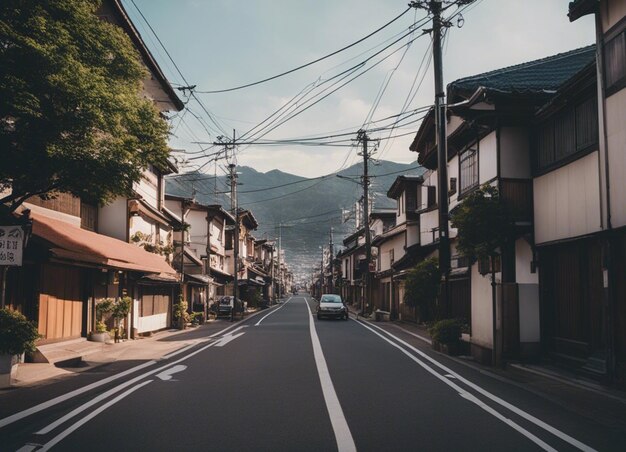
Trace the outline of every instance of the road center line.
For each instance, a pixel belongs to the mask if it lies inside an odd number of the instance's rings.
[[[306,299],[305,302],[309,315],[309,323],[311,339],[313,347],[314,356],[324,398],[334,432],[339,452],[347,452],[356,451],[356,447],[334,388],[317,333],[311,310]]]
[[[383,332],[421,357],[438,367],[461,382],[494,402],[511,411],[524,419],[545,430],[562,440],[583,451],[588,452],[596,451],[593,448],[581,442],[530,414],[498,397],[479,386],[473,383],[431,357],[399,338],[377,326],[373,325],[370,326]],[[425,368],[428,366],[402,348],[362,322],[358,322],[364,327],[368,329],[402,351]],[[448,379],[433,370],[431,372],[447,384],[455,385]],[[511,424],[514,422],[509,420]]]
[[[147,380],[128,390],[106,403],[96,409],[78,421],[55,437],[43,446],[39,451],[47,451],[70,434],[108,408],[142,387],[154,381],[155,380]]]
[[[293,297],[290,297],[288,300],[279,307],[271,312],[267,314],[258,321],[254,326],[259,326],[263,320],[264,320],[271,315],[283,308]]]

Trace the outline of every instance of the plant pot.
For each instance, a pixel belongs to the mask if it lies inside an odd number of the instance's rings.
[[[92,332],[89,338],[90,341],[104,343],[110,338],[110,334],[107,332],[98,333],[96,332]]]
[[[7,388],[11,386],[11,382],[15,379],[17,371],[18,356],[16,355],[0,354],[0,388]]]

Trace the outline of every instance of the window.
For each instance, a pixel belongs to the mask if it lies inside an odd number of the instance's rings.
[[[604,52],[605,76],[606,91],[608,95],[622,88],[626,85],[626,31],[623,31],[616,36],[605,43]]]
[[[537,131],[536,143],[537,165],[539,170],[549,168],[568,160],[579,153],[583,153],[596,147],[598,140],[598,126],[597,101],[595,97],[591,97],[575,106],[566,109],[542,123]]]
[[[394,262],[394,249],[390,249],[389,252],[389,265],[392,266]]]
[[[460,194],[464,193],[478,185],[478,152],[474,149],[468,149],[460,155]]]
[[[406,191],[406,210],[407,212],[414,211],[417,209],[417,193],[415,189],[410,189]]]

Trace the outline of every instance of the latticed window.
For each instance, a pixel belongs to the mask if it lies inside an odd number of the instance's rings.
[[[478,152],[474,149],[469,149],[460,155],[460,193],[463,193],[477,186],[479,182],[478,175]]]

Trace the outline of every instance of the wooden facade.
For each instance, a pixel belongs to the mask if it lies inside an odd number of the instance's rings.
[[[42,337],[40,344],[77,338],[84,334],[85,324],[83,320],[86,314],[83,290],[84,275],[81,268],[50,264],[42,264],[41,269],[41,283],[39,297],[39,315],[38,330]]]

